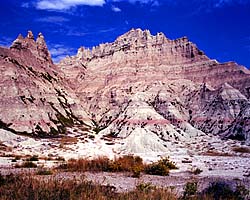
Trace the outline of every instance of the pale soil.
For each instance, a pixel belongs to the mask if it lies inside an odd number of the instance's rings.
[[[149,183],[161,187],[168,187],[173,186],[178,193],[182,191],[186,182],[191,181],[199,181],[200,190],[206,187],[215,180],[225,180],[233,185],[242,180],[250,190],[250,153],[236,153],[232,149],[239,146],[250,148],[232,140],[224,141],[215,136],[199,136],[183,143],[181,142],[166,142],[169,151],[165,152],[158,152],[140,153],[134,154],[143,158],[144,162],[150,163],[164,157],[169,156],[171,161],[175,162],[179,169],[171,171],[170,176],[164,177],[156,176],[142,175],[139,179],[130,177],[126,174],[120,173],[85,173],[86,179],[105,185],[112,185],[119,191],[125,191],[134,189],[139,183]],[[9,157],[0,157],[0,171],[2,174],[30,172],[34,170],[24,169],[17,169],[13,167],[16,163],[10,161],[17,155],[38,155],[40,159],[37,165],[45,167],[51,167],[61,163],[63,161],[50,161],[45,159],[55,159],[63,156],[66,160],[72,158],[92,158],[100,156],[107,156],[111,158],[127,153],[117,151],[123,142],[117,142],[101,140],[99,136],[91,137],[90,133],[86,134],[72,131],[72,138],[67,140],[63,142],[58,139],[37,139],[21,136],[14,135],[8,132],[0,135],[2,143],[8,147],[9,151],[2,150],[2,156],[11,156]],[[60,173],[55,176],[62,178],[69,178],[80,177],[80,173]],[[203,171],[198,175],[189,173],[197,168]],[[17,163],[22,162],[20,159]],[[71,139],[77,138],[75,141]]]

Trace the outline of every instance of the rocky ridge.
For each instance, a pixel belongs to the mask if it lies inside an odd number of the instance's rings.
[[[62,69],[67,68],[75,76],[67,76],[68,80],[80,86],[76,90],[89,113],[90,113],[104,136],[104,138],[108,136],[115,139],[124,139],[128,145],[124,147],[124,152],[134,145],[136,149],[141,145],[141,149],[131,150],[131,152],[142,152],[147,151],[152,147],[153,151],[167,149],[167,141],[180,141],[184,142],[196,136],[209,134],[219,135],[223,138],[232,138],[242,140],[249,144],[249,131],[247,123],[249,117],[244,114],[249,105],[250,74],[247,69],[232,62],[222,64],[210,59],[194,44],[185,37],[175,40],[167,39],[162,32],[153,37],[148,30],[134,29],[119,37],[112,43],[102,44],[91,49],[80,48],[76,56],[66,58],[58,65]],[[79,62],[84,67],[79,71]],[[161,140],[151,140],[155,137]],[[147,140],[147,136],[152,139]]]
[[[38,136],[41,137],[56,136],[65,132],[67,126],[71,126],[75,124],[81,124],[87,128],[91,126],[91,121],[78,99],[70,87],[63,81],[62,72],[53,63],[42,34],[40,32],[35,42],[34,36],[31,31],[29,31],[27,37],[19,36],[13,43],[9,49],[0,47],[0,64],[1,68],[0,75],[0,84],[1,88],[0,95],[0,105],[1,103],[0,112],[1,128],[15,133]]]
[[[72,146],[80,155],[117,154],[126,154],[135,153],[141,155],[150,154],[154,155],[169,154],[176,147],[184,148],[185,154],[190,151],[189,147],[193,142],[198,141],[204,145],[204,149],[208,150],[212,148],[209,140],[213,139],[220,143],[225,139],[236,139],[246,145],[250,145],[249,122],[250,73],[248,69],[233,62],[220,63],[207,57],[199,48],[185,37],[171,41],[162,32],[154,36],[147,30],[132,29],[111,43],[102,44],[91,49],[80,47],[76,56],[67,57],[57,65],[53,64],[43,36],[39,34],[36,42],[33,35],[30,31],[27,37],[18,36],[9,49],[0,48],[1,82],[1,109],[0,116],[2,129],[16,133],[32,134],[36,136],[56,136],[60,134],[67,134],[77,138],[78,142],[76,146]]]

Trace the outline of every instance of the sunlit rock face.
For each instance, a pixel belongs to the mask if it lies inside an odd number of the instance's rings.
[[[147,149],[162,151],[165,147],[163,141],[186,141],[200,135],[214,134],[226,138],[240,139],[249,143],[248,113],[249,101],[250,75],[247,69],[232,62],[222,64],[210,59],[194,44],[185,37],[171,41],[162,32],[154,36],[147,30],[133,29],[119,37],[112,43],[105,43],[91,49],[80,47],[76,56],[66,58],[60,62],[59,67],[65,73],[65,77],[80,98],[84,106],[100,129],[104,137],[121,138],[129,143],[125,149],[133,149],[133,151],[143,151]],[[133,138],[137,138],[141,143],[138,148],[134,144]],[[145,140],[146,135],[154,141]]]
[[[56,136],[66,132],[66,127],[76,124],[88,127],[91,127],[91,121],[75,94],[61,76],[62,72],[58,67],[53,64],[51,57],[43,36],[40,32],[35,42],[33,34],[29,30],[27,37],[18,36],[9,49],[7,48],[0,48],[0,107],[0,128],[16,133],[45,137],[50,136]]]
[[[45,137],[67,134],[67,127],[76,127],[82,130],[98,133],[92,145],[97,145],[109,141],[108,145],[102,148],[109,150],[113,148],[117,151],[127,153],[164,152],[168,152],[172,143],[187,143],[198,137],[213,136],[219,136],[224,139],[234,139],[239,140],[246,144],[250,144],[249,129],[249,119],[250,73],[247,69],[232,62],[222,64],[210,59],[194,44],[185,37],[171,41],[162,32],[154,36],[147,30],[133,29],[119,37],[112,43],[101,44],[91,49],[80,47],[77,55],[63,59],[58,65],[54,65],[43,36],[40,32],[36,39],[30,30],[26,37],[19,35],[10,48],[0,48],[0,128],[14,133]],[[113,143],[117,147],[112,147]]]

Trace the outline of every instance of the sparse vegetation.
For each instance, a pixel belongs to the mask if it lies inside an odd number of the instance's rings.
[[[63,169],[67,171],[80,171],[84,172],[87,171],[98,172],[102,171],[113,172],[132,172],[136,175],[144,169],[144,166],[141,158],[140,157],[128,156],[123,156],[125,157],[120,157],[113,160],[113,161],[108,159],[107,157],[99,157],[95,159],[91,160],[85,159],[81,159],[75,160],[77,159],[71,159],[66,163],[62,164],[57,168],[62,169]]]
[[[26,161],[31,161],[29,162],[35,161],[39,161],[39,157],[36,155],[35,155],[31,156],[31,157],[26,159]]]
[[[165,158],[163,159],[162,159],[155,163],[153,163],[145,167],[145,172],[148,174],[154,175],[167,176],[169,174],[169,170],[172,169],[178,169],[176,165],[171,161],[170,162],[169,158]]]
[[[208,150],[208,151],[203,154],[203,155],[208,156],[232,156],[232,154],[225,152],[220,152],[212,150]]]
[[[218,200],[226,199],[229,200],[240,200],[249,199],[249,192],[244,186],[240,185],[236,186],[235,190],[232,190],[228,183],[220,182],[211,183],[209,187],[202,192],[198,192],[198,182],[188,182],[184,187],[184,192],[181,197],[177,197],[177,194],[170,188],[160,188],[155,186],[150,183],[139,183],[134,190],[129,192],[117,192],[115,187],[107,185],[108,186],[99,185],[91,181],[86,180],[84,176],[74,177],[69,179],[52,175],[48,177],[36,177],[36,175],[29,174],[7,175],[4,176],[0,174],[0,200],[30,200],[28,199],[36,200],[54,199],[55,200],[74,200],[78,199],[99,200],[169,200]],[[39,173],[39,175],[47,175],[47,173]]]
[[[15,156],[12,160],[11,158],[11,162],[16,162],[21,159],[21,156]]]
[[[250,148],[246,147],[234,147],[233,150],[234,152],[241,153],[250,153]]]
[[[86,159],[82,159],[74,160],[76,159],[71,159],[66,163],[59,165],[58,169],[60,169],[68,171],[79,171],[83,172],[87,171],[98,172],[102,171],[111,172],[130,172],[132,177],[139,178],[142,171],[148,174],[155,175],[167,176],[169,174],[169,170],[173,169],[177,169],[176,165],[167,158],[162,159],[155,163],[149,164],[150,165],[143,164],[143,160],[140,157],[136,156],[126,155],[127,156],[120,157],[113,160],[110,160],[106,157],[101,157],[91,160]]]
[[[52,175],[53,173],[53,171],[49,169],[46,169],[43,168],[39,169],[36,173],[36,175]]]
[[[242,185],[238,185],[234,191],[229,184],[225,182],[212,182],[208,188],[204,190],[202,195],[208,195],[212,198],[210,199],[216,199],[221,200],[219,199],[237,200],[241,200],[248,199],[247,196],[249,195],[249,191],[243,186]]]
[[[170,192],[169,190],[161,188],[157,188],[146,184],[143,186],[142,184],[133,191],[129,192],[117,193],[114,187],[110,186],[105,186],[97,185],[90,181],[86,181],[84,178],[80,177],[78,180],[74,179],[73,180],[65,179],[61,180],[56,178],[53,176],[48,179],[38,179],[31,176],[20,175],[16,176],[13,175],[5,176],[0,175],[0,196],[1,200],[20,200],[18,199],[27,200],[31,199],[34,200],[42,199],[67,200],[85,199],[94,200],[142,200],[146,199],[155,200],[161,199],[166,200],[177,200],[176,195]]]
[[[142,171],[144,168],[143,161],[140,157],[136,156],[126,155],[127,156],[120,157],[116,159],[110,163],[110,171],[114,172],[125,171],[132,172],[133,170]]]
[[[198,183],[196,182],[187,182],[185,185],[184,189],[183,198],[183,199],[187,199],[191,197],[192,196],[193,196],[197,193],[198,189]]]
[[[203,172],[204,171],[199,168],[195,168],[191,170],[191,172],[192,174],[197,175]]]
[[[16,168],[37,168],[37,164],[30,161],[26,161],[20,164],[16,164],[15,167]]]
[[[76,144],[78,140],[76,137],[63,137],[59,139],[59,141],[61,146],[68,145]]]

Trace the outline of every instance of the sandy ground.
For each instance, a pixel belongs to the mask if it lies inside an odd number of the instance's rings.
[[[191,181],[198,181],[200,190],[208,185],[215,180],[224,180],[235,185],[241,180],[250,190],[250,153],[243,153],[235,152],[231,149],[238,146],[247,147],[237,142],[231,140],[223,141],[216,137],[206,136],[198,137],[184,143],[178,142],[170,142],[167,144],[169,152],[159,152],[141,153],[134,154],[143,158],[145,162],[149,163],[164,157],[169,156],[171,160],[175,162],[179,169],[171,171],[170,176],[164,177],[156,176],[142,175],[139,179],[130,177],[126,174],[118,173],[85,173],[85,177],[89,180],[105,185],[111,185],[115,187],[117,191],[126,191],[134,189],[139,183],[149,183],[161,187],[173,187],[178,193],[182,191],[186,182]],[[24,170],[13,168],[16,163],[11,160],[18,155],[24,156],[27,155],[37,155],[43,159],[39,159],[38,165],[45,167],[51,167],[58,164],[63,161],[49,161],[48,158],[53,159],[60,157],[67,159],[74,158],[92,158],[104,155],[112,158],[123,154],[118,151],[123,142],[102,140],[94,135],[81,132],[73,132],[67,136],[71,137],[64,140],[58,139],[37,139],[21,136],[14,135],[5,131],[0,134],[0,142],[7,147],[7,150],[3,148],[0,152],[2,156],[0,158],[0,170],[1,174],[30,172],[30,170],[22,171]],[[79,177],[79,173],[60,173],[56,176],[67,178]],[[203,171],[198,175],[193,175],[191,172],[197,168]]]

